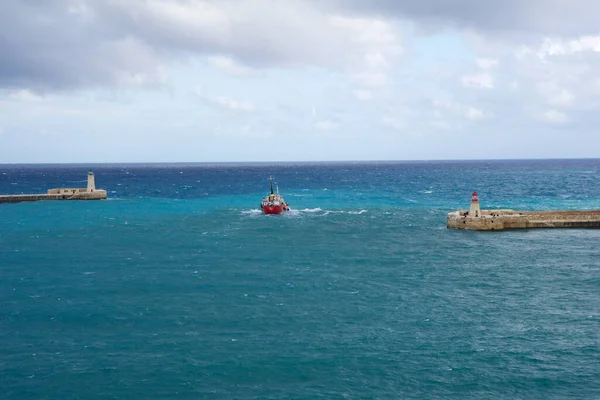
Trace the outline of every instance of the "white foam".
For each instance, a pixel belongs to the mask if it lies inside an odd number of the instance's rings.
[[[358,211],[349,211],[348,214],[357,215],[358,215],[368,212],[368,210],[363,210],[365,209]]]
[[[262,212],[261,210],[257,209],[254,209],[250,210],[242,211],[241,213],[246,215],[250,215],[261,214]]]
[[[305,208],[307,209],[300,210],[298,211],[305,212],[313,213],[315,212],[319,212],[324,211],[320,208],[315,208],[311,209]]]

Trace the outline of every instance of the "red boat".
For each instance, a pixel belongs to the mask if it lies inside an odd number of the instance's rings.
[[[270,177],[270,194],[263,199],[261,203],[261,209],[263,213],[268,214],[279,214],[285,211],[289,211],[289,205],[285,202],[284,198],[279,194],[278,186],[274,194],[273,185],[273,179],[274,178]]]

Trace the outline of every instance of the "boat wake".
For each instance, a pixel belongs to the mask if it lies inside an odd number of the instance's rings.
[[[336,210],[324,210],[319,207],[316,208],[294,209],[290,209],[287,215],[292,216],[310,215],[319,216],[325,216],[331,214],[338,214],[359,215],[369,212],[365,209],[352,211]],[[250,210],[242,210],[241,213],[243,215],[250,216],[254,216],[263,215],[262,211],[258,209],[252,209]]]
[[[241,214],[246,215],[253,215],[262,214],[262,211],[258,209],[253,209],[251,210],[246,210],[241,212]]]

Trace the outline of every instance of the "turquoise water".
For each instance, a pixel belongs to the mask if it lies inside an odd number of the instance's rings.
[[[471,191],[477,190],[484,208],[553,209],[600,209],[600,161],[596,160],[563,161],[377,163],[361,164],[94,166],[97,186],[109,190],[109,201],[0,204],[0,398],[5,399],[229,399],[398,398],[461,399],[531,399],[600,399],[600,230],[528,230],[490,233],[446,230],[446,213],[468,206]],[[54,186],[84,186],[88,166],[0,166],[0,193],[39,192]],[[293,210],[288,215],[264,216],[258,212],[259,200],[267,193],[271,173]]]

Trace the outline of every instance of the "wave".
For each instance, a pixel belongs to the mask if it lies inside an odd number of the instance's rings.
[[[247,215],[251,215],[262,214],[262,211],[258,209],[253,209],[249,210],[241,211],[242,214]]]
[[[349,211],[348,214],[357,215],[358,215],[368,212],[368,210],[362,209],[364,210],[356,211]]]

